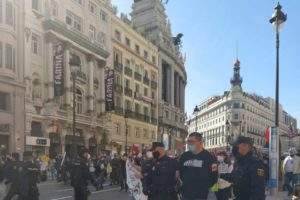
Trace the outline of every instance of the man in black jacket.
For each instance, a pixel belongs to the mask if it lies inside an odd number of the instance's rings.
[[[206,150],[204,149],[203,142],[203,138],[201,133],[194,132],[189,135],[187,142],[189,151],[182,154],[179,161],[180,167],[180,176],[182,183],[182,195],[184,200],[206,200],[209,192],[209,188],[213,186],[213,184],[217,182],[217,165],[215,160],[211,154]]]

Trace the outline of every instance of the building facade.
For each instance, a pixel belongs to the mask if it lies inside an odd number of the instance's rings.
[[[112,42],[111,67],[114,71],[114,109],[111,113],[110,118],[114,128],[109,131],[114,152],[124,152],[127,144],[128,152],[133,145],[139,146],[140,149],[150,146],[152,142],[156,140],[158,113],[158,76],[158,48],[133,29],[131,21],[122,13],[120,18],[116,15],[112,15],[111,21],[112,33],[111,38]]]
[[[205,140],[205,146],[209,149],[225,149],[233,139],[239,135],[243,135],[252,138],[256,147],[262,149],[265,145],[265,133],[267,128],[274,126],[275,114],[275,101],[271,98],[265,98],[255,94],[251,94],[243,91],[242,86],[242,82],[243,80],[240,75],[240,62],[237,60],[234,65],[234,70],[233,77],[231,80],[231,87],[230,91],[225,91],[223,95],[211,97],[198,105],[192,117],[188,120],[189,128],[189,133],[196,131],[203,133]],[[287,113],[280,104],[279,114],[280,112],[280,125],[279,129],[281,148],[281,152],[286,152],[289,147],[292,146],[299,145],[299,140],[294,144],[289,144],[287,138],[289,138],[291,128],[297,131],[297,120]]]
[[[23,49],[24,38],[22,26],[24,22],[22,14],[24,3],[23,1],[1,0],[0,3],[0,74],[0,153],[17,152],[22,152],[24,147],[24,139],[23,135],[24,129],[24,102],[25,88],[23,84],[23,60],[24,58],[22,49]]]
[[[158,55],[159,79],[159,115],[159,134],[158,139],[163,141],[166,147],[173,150],[182,150],[185,137],[186,137],[185,116],[185,89],[187,77],[184,63],[184,59],[180,51],[182,34],[179,34],[174,38],[171,32],[171,26],[166,14],[162,1],[158,0],[135,0],[133,6],[132,5],[133,10],[131,14],[134,29],[141,33],[145,37],[158,47],[159,57]]]
[[[25,39],[23,51],[24,55],[24,76],[26,89],[25,102],[25,149],[43,153],[48,153],[52,156],[68,151],[73,140],[79,146],[87,146],[94,154],[100,149],[99,145],[104,132],[105,117],[104,92],[104,76],[107,59],[111,50],[110,37],[110,22],[109,13],[113,10],[109,0],[67,0],[62,3],[56,0],[24,0],[24,24],[23,28]],[[73,98],[75,96],[76,124],[73,136]],[[79,70],[73,74],[73,65],[72,59]]]

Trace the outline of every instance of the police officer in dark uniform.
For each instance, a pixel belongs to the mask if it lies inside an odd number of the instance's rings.
[[[19,171],[21,167],[21,163],[19,159],[19,154],[17,153],[12,153],[12,155],[11,160],[6,163],[4,170],[4,175],[5,183],[7,187],[7,193],[3,200],[9,200],[13,198],[15,196],[19,195],[20,174]]]
[[[92,178],[89,172],[89,169],[87,164],[88,152],[86,149],[83,148],[79,150],[79,157],[74,160],[72,164],[71,171],[71,185],[74,189],[74,199],[77,200],[87,200],[88,197],[90,193],[88,190],[87,185],[88,187],[88,182],[92,180]]]
[[[159,142],[154,142],[152,145],[153,156],[154,160],[152,168],[150,173],[148,177],[150,185],[147,186],[148,190],[147,193],[149,200],[177,200],[178,198],[177,193],[175,189],[177,180],[179,177],[179,166],[177,160],[171,158],[167,156],[164,147],[163,143]]]
[[[38,200],[39,198],[39,193],[37,185],[38,181],[39,170],[37,165],[35,164],[34,159],[33,152],[29,151],[25,151],[23,154],[23,163],[21,164],[20,175],[20,195],[19,199],[22,200]]]
[[[250,137],[239,136],[234,143],[232,152],[236,160],[232,174],[233,188],[236,199],[234,200],[265,200],[265,181],[266,171],[263,163],[258,157],[253,155],[253,143]]]

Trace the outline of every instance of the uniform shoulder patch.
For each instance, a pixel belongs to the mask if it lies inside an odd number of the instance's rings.
[[[257,176],[264,176],[265,174],[264,169],[258,168],[257,171]]]

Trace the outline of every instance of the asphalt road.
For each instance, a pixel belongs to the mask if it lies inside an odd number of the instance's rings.
[[[62,183],[58,183],[54,181],[47,181],[49,182],[44,182],[39,185],[40,198],[38,199],[45,200],[73,200],[73,191],[72,187],[71,187]],[[104,190],[98,191],[94,191],[96,190],[92,187],[89,188],[92,194],[89,198],[89,200],[130,200],[129,196],[125,191],[119,192],[119,187],[114,187],[106,186],[105,185]]]

